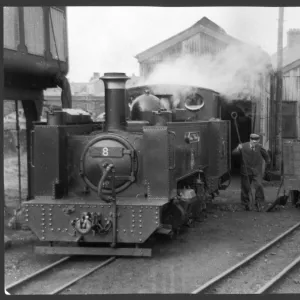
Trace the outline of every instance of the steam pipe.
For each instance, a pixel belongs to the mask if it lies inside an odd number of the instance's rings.
[[[117,243],[117,206],[116,199],[115,182],[115,169],[113,166],[112,171],[112,203],[113,207],[112,216],[113,230],[112,234],[113,242],[111,243],[111,247],[114,248],[116,247]]]
[[[108,196],[106,197],[102,192],[102,188],[103,184],[108,176],[109,173],[113,167],[113,164],[108,164],[110,165],[104,165],[104,171],[102,176],[98,184],[98,192],[97,190],[98,197],[107,203],[110,203],[112,201],[112,197]]]
[[[99,78],[104,82],[105,88],[105,124],[104,131],[117,131],[125,129],[126,121],[125,98],[125,83],[130,78],[126,76],[125,73],[105,73],[103,77]]]

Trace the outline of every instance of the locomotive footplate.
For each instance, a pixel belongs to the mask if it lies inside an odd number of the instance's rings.
[[[56,200],[40,197],[24,203],[25,209],[25,219],[27,224],[36,235],[41,242],[68,243],[74,246],[66,247],[57,246],[41,247],[36,247],[36,252],[40,253],[57,254],[82,255],[103,255],[132,256],[151,256],[151,249],[138,248],[139,244],[143,244],[154,232],[162,226],[161,219],[162,207],[168,202],[165,200],[157,200],[149,201],[145,199],[118,199],[116,210],[116,229],[113,224],[114,211],[112,203],[105,203],[98,200],[86,202],[79,199],[72,199]],[[116,243],[114,246],[114,231],[116,234]],[[91,247],[96,244],[95,248]]]
[[[78,256],[81,255],[88,256],[86,255],[93,256],[124,256],[145,257],[151,257],[152,253],[152,249],[148,248],[137,248],[131,247],[125,248],[95,247],[72,247],[56,246],[52,247],[48,246],[35,246],[35,253],[39,254],[62,255],[74,255]]]

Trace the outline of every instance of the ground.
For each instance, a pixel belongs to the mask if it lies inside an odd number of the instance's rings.
[[[249,212],[243,211],[239,203],[240,192],[239,187],[239,178],[235,176],[229,189],[221,192],[220,196],[216,198],[213,206],[209,210],[208,217],[203,223],[196,223],[195,228],[186,228],[175,240],[159,239],[154,243],[153,254],[152,258],[122,258],[71,287],[65,293],[91,294],[96,293],[190,293],[197,287],[239,261],[296,223],[300,221],[300,211],[289,204],[270,213],[253,211]],[[36,255],[33,251],[33,245],[37,238],[29,231],[8,229],[7,224],[8,214],[5,218],[5,234],[11,238],[13,246],[5,251],[5,286],[61,258],[57,256]],[[278,190],[278,184],[266,184],[265,190],[267,202],[265,206],[274,201]],[[300,292],[300,285],[291,280],[290,292]],[[15,197],[9,189],[10,204],[17,195],[15,187]],[[15,176],[12,171],[5,175],[6,181],[9,176]],[[4,187],[10,186],[10,179]],[[10,167],[15,161],[9,161]],[[300,241],[295,241],[296,245]]]
[[[5,203],[7,207],[11,208],[16,208],[19,204],[19,200],[18,183],[19,185],[18,176],[18,160],[16,154],[11,154],[4,153],[4,179],[5,199]],[[22,153],[21,158],[21,200],[25,200],[27,196],[27,168],[26,164],[27,158],[26,153]]]

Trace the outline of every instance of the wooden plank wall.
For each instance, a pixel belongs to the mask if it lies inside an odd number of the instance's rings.
[[[284,169],[284,173],[287,175],[295,175],[300,176],[300,141],[297,141],[293,140],[291,141],[285,141],[283,145],[283,151]]]
[[[189,38],[178,43],[177,44],[166,49],[160,53],[140,63],[140,74],[144,77],[148,77],[154,69],[157,64],[179,57],[182,55],[190,54],[196,57],[201,55],[210,54],[214,55],[219,52],[225,49],[227,45],[225,42],[221,41],[216,38],[209,35],[205,33],[198,33]]]
[[[295,112],[297,121],[297,137],[299,140],[300,136],[300,67],[298,67],[285,73],[283,77],[283,101],[296,101],[297,103]]]

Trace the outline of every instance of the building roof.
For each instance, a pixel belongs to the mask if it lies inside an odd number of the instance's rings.
[[[290,70],[300,66],[300,45],[297,45],[291,48],[285,47],[283,50],[283,71],[284,73],[290,71]],[[271,56],[272,64],[274,69],[277,69],[277,53],[276,53]]]
[[[230,36],[219,26],[204,16],[202,19],[197,22],[189,28],[173,36],[150,48],[140,53],[135,56],[138,60],[140,62],[144,61],[168,48],[201,32],[205,33],[218,39],[228,44],[233,43],[242,43],[242,42]]]
[[[87,95],[88,93],[88,89],[87,85],[89,84],[86,83],[70,83],[70,84],[72,95]]]
[[[72,95],[86,95],[88,94],[87,83],[70,83],[71,91]],[[61,94],[61,88],[57,87],[58,88],[50,88],[45,90],[44,92],[44,96],[60,96]]]

